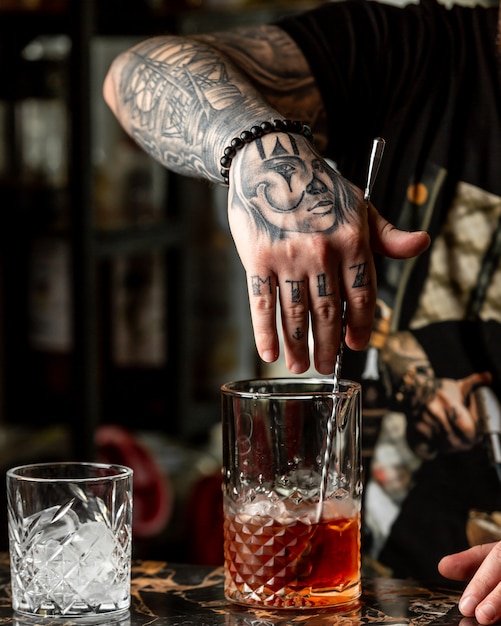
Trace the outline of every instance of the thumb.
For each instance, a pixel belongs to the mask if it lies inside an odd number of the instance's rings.
[[[425,251],[429,246],[431,242],[429,234],[424,231],[413,231],[411,232],[400,230],[379,214],[373,205],[369,203],[368,212],[368,219],[373,251],[384,255],[391,258],[404,259],[417,256]]]
[[[460,381],[460,386],[464,399],[477,387],[482,386],[490,386],[492,383],[492,375],[487,371],[479,373],[474,373],[468,376]]]

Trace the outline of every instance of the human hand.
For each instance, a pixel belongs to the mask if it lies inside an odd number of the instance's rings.
[[[286,365],[295,374],[303,373],[309,366],[308,330],[311,319],[314,342],[314,365],[320,374],[332,373],[341,338],[342,300],[347,302],[346,345],[355,350],[364,348],[371,334],[376,298],[376,278],[373,257],[373,251],[397,258],[409,258],[422,252],[429,246],[429,237],[425,232],[406,233],[395,228],[364,201],[363,192],[333,170],[304,137],[285,133],[267,134],[245,146],[233,160],[230,172],[229,220],[233,238],[247,275],[251,312],[257,351],[265,362],[275,361],[280,353],[276,322],[277,300],[280,304]]]
[[[444,577],[457,581],[470,580],[462,595],[459,604],[459,611],[466,617],[475,617],[480,624],[487,626],[501,621],[501,542],[492,543],[475,546],[464,551],[445,556],[438,564],[439,571]]]
[[[408,420],[407,437],[410,445],[419,456],[426,457],[438,452],[445,453],[469,449],[479,441],[482,435],[482,426],[473,391],[479,386],[490,384],[492,376],[487,372],[473,374],[460,380],[446,379],[438,379],[435,395],[418,411],[414,417]]]

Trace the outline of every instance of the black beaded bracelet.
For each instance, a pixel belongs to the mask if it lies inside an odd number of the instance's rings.
[[[238,151],[245,145],[250,143],[260,137],[273,132],[283,132],[297,134],[301,134],[313,143],[313,135],[310,127],[302,122],[285,119],[275,119],[271,121],[265,121],[253,126],[248,130],[242,132],[239,137],[236,137],[231,140],[230,145],[225,148],[223,155],[220,160],[221,170],[221,175],[225,184],[229,185],[229,172],[233,159]]]

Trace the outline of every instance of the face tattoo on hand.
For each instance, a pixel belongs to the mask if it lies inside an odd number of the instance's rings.
[[[242,174],[236,177],[235,192],[243,206],[250,211],[258,228],[268,233],[273,240],[286,238],[288,232],[315,233],[330,233],[347,220],[346,213],[351,210],[356,202],[355,194],[339,175],[329,168],[322,159],[312,152],[305,157],[299,154],[296,139],[293,135],[283,133],[274,137],[274,143],[269,136],[266,152],[262,137],[257,139],[249,145],[239,162],[239,170],[252,172],[251,176]]]

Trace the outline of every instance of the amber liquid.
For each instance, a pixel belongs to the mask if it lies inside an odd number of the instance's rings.
[[[319,523],[310,523],[307,517],[288,517],[285,523],[263,515],[251,517],[244,514],[235,514],[225,503],[224,543],[226,580],[225,587],[226,597],[235,602],[250,605],[287,608],[332,606],[354,602],[360,594],[360,516],[357,512],[353,518],[339,517],[328,520],[321,519]]]

